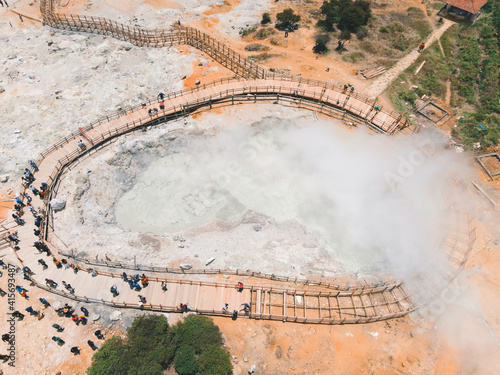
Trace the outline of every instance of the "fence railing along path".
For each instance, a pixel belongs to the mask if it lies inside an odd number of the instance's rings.
[[[165,108],[152,116],[148,111],[158,106],[157,101],[151,100],[139,106],[129,108],[96,121],[64,138],[42,153],[36,161],[39,167],[36,176],[39,181],[45,181],[49,186],[49,193],[44,201],[44,216],[43,239],[48,239],[50,211],[48,203],[57,190],[61,175],[68,166],[84,154],[89,153],[116,137],[139,128],[157,124],[215,106],[251,103],[266,101],[310,109],[357,123],[363,123],[380,132],[391,133],[406,124],[402,116],[375,106],[365,98],[324,82],[265,74],[266,80],[226,79],[168,95],[164,102]],[[178,303],[188,303],[194,311],[204,314],[223,314],[222,303],[230,303],[230,309],[238,309],[242,303],[248,303],[253,307],[250,317],[312,323],[363,323],[403,316],[415,308],[401,283],[386,284],[363,287],[339,287],[328,285],[291,284],[289,280],[268,280],[272,285],[248,285],[241,294],[231,284],[216,283],[183,279],[158,275],[158,270],[145,272],[150,276],[150,286],[140,292],[148,301],[142,308],[165,311],[178,311]],[[21,263],[29,266],[35,273],[32,280],[37,286],[67,297],[88,302],[97,302],[119,307],[138,307],[137,292],[118,280],[122,275],[116,268],[100,265],[95,278],[88,264],[78,265],[79,272],[75,273],[70,269],[58,268],[48,260],[49,268],[43,272],[38,262],[40,256],[30,245],[38,239],[33,233],[33,219],[28,213],[25,226],[19,227],[18,236],[22,240],[16,253]],[[163,31],[147,32],[127,29],[102,19],[84,19],[88,31],[104,33],[118,37],[132,37],[144,43],[158,43],[159,39],[175,42],[183,38],[203,48],[213,42],[196,32],[181,33],[188,28],[179,28],[178,36]],[[63,24],[70,28],[83,26],[83,19],[54,14],[52,1],[42,0],[41,6],[44,19],[57,25]],[[249,75],[259,76],[259,70],[246,62],[239,59],[236,63],[233,54],[231,66]],[[60,283],[64,280],[73,286],[75,294],[44,286],[44,278],[52,279]],[[115,298],[110,298],[109,288],[115,284],[119,287],[120,294]],[[80,135],[85,141],[86,149],[77,146],[77,139]],[[164,280],[169,284],[168,291],[163,292],[159,284]],[[60,258],[59,252],[51,244],[52,254],[55,258]]]
[[[339,93],[325,88],[319,93],[316,86],[310,87],[302,82],[272,81],[272,86],[259,86],[270,82],[261,80],[248,81],[238,80],[225,80],[217,84],[205,86],[169,96],[165,103],[165,108],[154,116],[148,114],[149,109],[156,107],[157,103],[150,101],[132,110],[126,110],[98,121],[64,138],[42,153],[37,160],[40,169],[36,174],[37,180],[48,182],[50,194],[45,201],[44,212],[51,212],[47,202],[53,197],[65,168],[82,156],[105,144],[115,137],[142,127],[164,122],[192,112],[220,104],[224,105],[269,100],[277,101],[288,100],[295,106],[301,100],[305,103],[319,95],[329,97],[338,98]],[[180,279],[157,274],[161,270],[155,270],[154,274],[148,273],[157,285],[148,290],[156,290],[161,279],[173,285],[194,285],[195,289],[202,286],[216,289],[212,292],[204,291],[206,295],[216,295],[217,287],[229,291],[222,297],[232,303],[250,303],[255,314],[250,316],[259,318],[334,324],[339,323],[369,322],[403,315],[415,308],[400,283],[369,286],[365,288],[353,287],[341,287],[325,284],[282,286],[284,282],[294,280],[270,280],[281,287],[249,285],[250,295],[235,294],[233,286]],[[81,268],[84,273],[72,276],[71,272],[51,269],[48,277],[71,283],[76,290],[76,295],[70,295],[71,298],[125,306],[137,307],[137,293],[126,289],[116,301],[109,299],[108,289],[120,275],[116,268],[100,265],[98,277],[106,276],[106,281],[97,281],[83,271],[91,266],[85,263]],[[32,268],[37,266],[37,254],[30,245],[36,240],[29,226],[33,220],[28,217],[26,225],[19,230],[19,237],[23,239],[18,253],[23,262]],[[166,304],[163,293],[145,295],[152,302],[146,308],[168,311],[176,311],[176,306],[170,299]],[[201,302],[194,298],[192,308],[200,312],[222,313],[220,302],[216,297],[209,302]],[[183,301],[180,296],[192,296],[197,292],[174,287],[169,295],[176,294],[179,303]],[[85,140],[86,150],[79,147],[76,140],[80,136]],[[48,221],[49,216],[45,218],[44,237],[48,238]],[[40,286],[44,282],[35,275],[35,280]],[[53,255],[59,258],[58,251],[54,249]]]
[[[227,302],[232,310],[237,309],[243,303],[251,304],[253,311],[249,317],[312,323],[340,324],[345,323],[362,323],[397,317],[409,313],[413,306],[401,283],[392,283],[363,287],[343,287],[321,284],[297,284],[269,278],[268,285],[252,285],[250,277],[244,292],[240,293],[231,285],[219,283],[189,280],[161,275],[156,272],[145,272],[152,280],[149,287],[140,292],[132,290],[124,283],[120,284],[121,272],[126,271],[110,267],[93,267],[97,273],[96,277],[91,276],[89,264],[79,265],[80,272],[75,274],[71,269],[57,269],[48,257],[49,270],[43,271],[37,261],[41,257],[31,245],[37,240],[33,233],[33,216],[25,214],[26,225],[19,227],[18,236],[21,240],[17,254],[21,262],[36,272],[32,280],[42,288],[46,277],[61,284],[63,280],[75,288],[75,294],[65,293],[60,288],[51,291],[78,300],[104,303],[119,307],[138,307],[138,293],[146,297],[148,302],[143,308],[166,311],[176,311],[179,303],[188,303],[194,311],[207,314],[222,314],[222,304]],[[81,156],[102,146],[115,137],[142,127],[164,122],[211,106],[268,100],[279,101],[288,99],[294,102],[322,96],[345,99],[348,95],[326,89],[321,91],[315,86],[309,86],[300,82],[280,81],[257,81],[230,80],[170,96],[165,102],[165,108],[156,116],[150,116],[149,110],[158,105],[152,101],[131,111],[126,110],[97,122],[64,138],[42,153],[36,161],[39,169],[35,174],[38,182],[47,182],[50,192],[44,201],[45,220],[43,237],[49,238],[50,207],[48,203],[58,189],[61,173]],[[370,110],[353,97],[349,104],[351,109],[363,113]],[[119,287],[120,294],[113,299],[108,289],[115,284]],[[163,279],[169,284],[169,290],[164,293],[159,285]],[[85,141],[86,149],[79,147],[76,141],[80,138]],[[52,254],[56,259],[61,257],[51,243]]]
[[[287,76],[276,74],[248,59],[206,34],[196,29],[175,24],[168,30],[161,29],[147,30],[134,26],[125,25],[100,17],[90,17],[74,15],[59,14],[55,12],[53,0],[42,0],[40,5],[41,11],[45,24],[57,28],[108,35],[118,39],[128,41],[137,46],[160,47],[182,44],[186,44],[198,49],[232,71],[240,77],[258,79],[282,80],[305,82],[310,86],[316,86],[320,89],[329,89],[333,91],[347,93],[340,86],[330,85],[325,82],[308,79],[304,80],[296,76]],[[407,117],[390,111],[386,111],[368,100],[368,98],[357,95],[339,95],[336,102],[337,107],[344,109],[349,112],[351,105],[345,102],[346,98],[356,97],[357,101],[363,102],[371,109],[369,113],[365,113],[364,120],[372,122],[371,117],[389,121],[388,117],[384,119],[384,113],[389,114],[392,124],[389,128],[383,130],[391,133],[398,129],[403,129],[409,125]],[[321,101],[321,96],[317,99]],[[352,114],[357,115],[356,111]]]

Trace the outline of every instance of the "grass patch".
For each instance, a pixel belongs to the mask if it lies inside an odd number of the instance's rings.
[[[421,9],[413,7],[409,7],[407,11],[408,17],[408,22],[405,24],[417,32],[420,38],[424,39],[431,33],[432,29],[429,23],[425,14]]]
[[[244,37],[253,33],[257,30],[256,29],[255,27],[253,27],[246,29],[242,30],[241,34],[242,36],[243,37]]]
[[[255,61],[260,62],[268,60],[272,58],[280,56],[279,54],[270,54],[266,52],[256,55],[253,55],[249,56],[249,59],[251,59]]]
[[[343,59],[348,62],[352,63],[356,63],[358,61],[363,60],[365,59],[365,55],[363,53],[359,52],[355,52],[343,56]]]
[[[276,34],[276,30],[271,28],[263,28],[259,30],[258,30],[254,37],[255,39],[259,39],[261,40],[273,35]]]

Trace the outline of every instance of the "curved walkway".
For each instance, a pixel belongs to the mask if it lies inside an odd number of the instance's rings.
[[[88,264],[76,264],[75,271],[68,267],[57,268],[49,259],[47,270],[43,271],[38,262],[42,255],[33,250],[32,243],[38,239],[33,233],[34,218],[29,214],[25,214],[26,225],[18,227],[19,247],[11,243],[20,262],[35,272],[31,280],[39,287],[76,300],[102,303],[118,307],[139,307],[138,293],[146,297],[147,302],[141,308],[164,311],[177,311],[180,303],[188,303],[193,311],[204,314],[223,315],[222,304],[229,303],[229,310],[239,310],[244,303],[251,305],[252,311],[247,317],[310,323],[342,324],[347,323],[365,323],[402,316],[416,308],[400,283],[353,287],[343,287],[320,283],[311,285],[270,278],[263,283],[255,278],[245,276],[245,288],[239,293],[234,284],[194,281],[180,276],[165,278],[164,273],[149,271],[150,285],[141,291],[134,290],[119,280],[122,271],[108,266],[94,266],[91,270]],[[49,189],[44,204],[43,238],[47,240],[51,213],[48,203],[55,195],[59,187],[61,173],[80,157],[105,144],[115,137],[145,126],[155,125],[202,110],[219,106],[270,101],[274,103],[306,108],[360,124],[364,124],[377,131],[389,134],[407,125],[407,120],[398,114],[372,105],[366,98],[320,81],[265,75],[266,79],[243,80],[237,79],[226,79],[169,95],[164,101],[164,108],[154,112],[160,104],[155,100],[96,121],[66,137],[42,153],[36,162],[40,170],[35,173],[38,183],[47,182]],[[172,40],[174,34],[162,31],[147,32],[146,37],[136,30],[132,33],[122,27],[121,34],[115,24],[102,19],[89,21],[85,19],[85,25],[105,33],[132,36],[143,41]],[[184,34],[190,45],[213,50],[214,42],[195,32],[180,27],[178,35]],[[244,76],[259,76],[259,70],[227,52],[229,64]],[[41,5],[45,21],[60,22],[62,18],[53,13],[53,0],[42,0]],[[75,294],[43,285],[46,277],[60,284],[64,281],[72,285]],[[68,28],[84,23],[79,17],[77,21],[64,15]],[[52,257],[59,258],[61,253],[47,241]],[[109,289],[116,284],[120,294],[112,299]],[[78,136],[85,140],[85,150],[77,145]],[[168,291],[161,290],[161,281],[167,281]]]
[[[188,303],[195,312],[206,314],[223,315],[222,305],[228,302],[230,310],[239,309],[244,302],[252,306],[251,318],[327,324],[364,323],[406,315],[414,307],[400,283],[385,284],[361,287],[343,287],[321,283],[297,283],[271,277],[263,284],[253,277],[244,277],[247,285],[241,293],[236,290],[234,284],[201,282],[177,276],[166,278],[163,272],[146,272],[152,281],[145,290],[138,292],[118,280],[125,269],[116,270],[107,266],[92,266],[97,275],[93,277],[88,265],[79,265],[81,272],[75,273],[70,269],[57,268],[48,260],[49,268],[42,272],[38,260],[42,256],[33,250],[32,245],[37,239],[33,232],[34,218],[27,214],[25,225],[18,230],[18,236],[21,240],[17,254],[21,262],[35,272],[32,279],[39,287],[83,301],[104,303],[119,307],[138,307],[138,294],[145,296],[148,303],[143,308],[165,311],[179,311],[177,307],[180,303]],[[158,102],[151,101],[140,106],[97,121],[65,138],[42,153],[37,161],[39,170],[35,173],[38,183],[47,182],[50,194],[45,201],[46,218],[43,236],[47,240],[50,216],[49,200],[54,197],[59,187],[60,177],[64,170],[80,157],[105,144],[114,137],[143,127],[157,124],[215,106],[270,101],[298,106],[314,106],[319,111],[339,116],[349,116],[367,122],[366,117],[370,118],[369,125],[383,132],[390,132],[395,120],[385,111],[377,111],[355,96],[326,87],[318,87],[302,81],[276,80],[242,80],[232,79],[219,81],[193,89],[175,93],[164,99],[164,109],[159,111],[157,115],[151,115],[150,110],[158,107]],[[75,288],[75,295],[43,286],[46,277],[61,284],[63,280]],[[115,284],[119,287],[120,294],[115,298],[111,298],[110,287]],[[57,249],[47,241],[54,258],[61,258]],[[166,293],[161,290],[161,281],[166,281],[170,288]],[[84,138],[85,150],[78,146],[77,141]],[[344,103],[344,109],[337,107],[337,102]]]

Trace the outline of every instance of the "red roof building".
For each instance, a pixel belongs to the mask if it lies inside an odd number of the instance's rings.
[[[477,14],[480,10],[480,8],[486,4],[488,0],[446,0],[445,2],[450,5],[455,7],[466,11],[473,14]]]

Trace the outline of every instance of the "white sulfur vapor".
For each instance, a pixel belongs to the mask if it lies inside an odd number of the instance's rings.
[[[234,221],[248,209],[263,214],[279,223],[295,221],[312,233],[330,255],[342,262],[347,272],[387,277],[406,278],[422,268],[431,269],[441,258],[440,247],[449,226],[446,200],[453,190],[454,178],[465,178],[470,172],[467,161],[446,146],[437,134],[426,133],[404,137],[368,134],[364,129],[347,130],[329,123],[314,122],[310,124],[272,118],[267,118],[250,126],[239,125],[212,135],[190,139],[180,153],[167,156],[155,162],[146,170],[133,189],[124,196],[117,206],[116,215],[118,223],[125,228],[163,233],[189,229],[216,220]],[[149,198],[147,216],[139,213]]]

